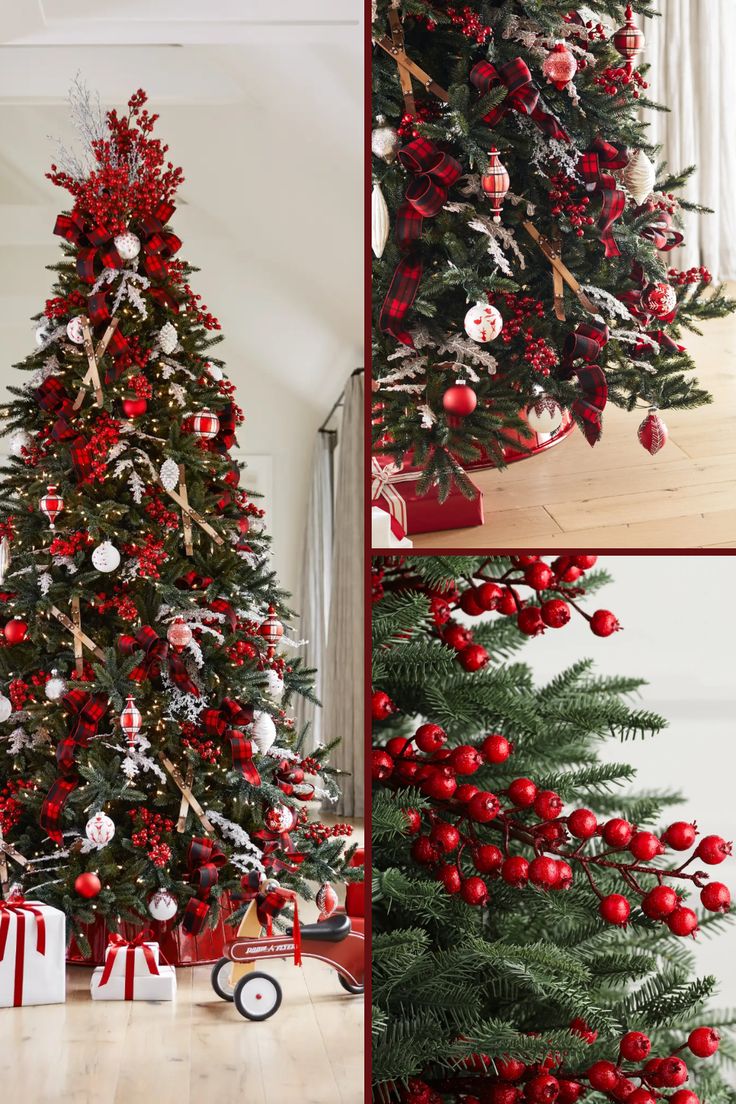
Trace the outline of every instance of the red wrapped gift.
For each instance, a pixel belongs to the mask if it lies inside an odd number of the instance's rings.
[[[388,511],[408,535],[450,529],[467,528],[483,524],[484,518],[482,496],[478,488],[472,500],[468,498],[455,486],[445,501],[440,504],[438,488],[431,488],[427,494],[421,495],[417,493],[417,485],[423,470],[410,464],[397,465],[391,457],[378,455],[372,457],[372,479],[371,500],[373,505]]]

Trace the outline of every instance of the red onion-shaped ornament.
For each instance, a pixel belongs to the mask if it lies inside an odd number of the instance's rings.
[[[219,432],[220,426],[219,419],[215,413],[206,410],[200,412],[194,416],[192,423],[193,432],[200,438],[207,440],[214,439]]]
[[[510,185],[509,173],[499,158],[496,147],[490,149],[488,170],[481,178],[482,189],[489,198],[494,222],[500,224],[500,217],[504,199],[508,192]]]
[[[547,80],[559,90],[563,90],[576,74],[577,70],[577,60],[564,42],[557,42],[546,58],[542,66],[542,70]]]
[[[284,632],[283,624],[275,617],[275,607],[269,607],[268,616],[259,629],[260,635],[264,637],[272,649],[277,646]]]
[[[330,883],[326,882],[320,886],[316,896],[316,904],[320,911],[317,921],[323,921],[328,919],[336,910],[338,903],[338,899],[337,894]]]
[[[477,405],[477,395],[471,387],[463,381],[456,381],[456,383],[445,391],[442,397],[443,408],[451,417],[457,419],[465,417],[473,413]]]
[[[170,645],[178,652],[182,651],[191,642],[193,634],[189,625],[181,618],[176,618],[171,624],[167,631],[167,639]]]
[[[142,726],[142,716],[136,705],[133,696],[128,696],[126,704],[120,716],[120,721],[121,727],[128,740],[129,745],[132,746]]]
[[[642,30],[636,26],[633,20],[633,12],[630,4],[626,9],[626,23],[614,33],[612,40],[614,47],[621,56],[626,59],[626,70],[630,77],[633,70],[633,59],[645,48],[645,37]]]
[[[638,431],[638,437],[641,444],[652,456],[659,452],[666,444],[668,437],[668,428],[659,416],[656,407],[651,407],[648,415],[640,425]]]
[[[64,501],[60,493],[58,493],[56,485],[49,485],[47,492],[41,499],[39,504],[42,511],[47,517],[52,531],[55,527],[55,519],[64,510]]]

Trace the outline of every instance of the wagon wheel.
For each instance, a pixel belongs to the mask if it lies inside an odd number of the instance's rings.
[[[348,992],[355,995],[364,993],[364,984],[357,985],[350,982],[340,974],[338,972],[338,979],[341,986]]]
[[[234,989],[233,998],[235,1006],[241,1015],[253,1021],[262,1021],[273,1015],[279,1009],[282,999],[282,990],[276,979],[269,975],[259,972],[254,972],[239,980]]]
[[[223,1000],[232,1002],[234,998],[234,986],[231,982],[231,975],[233,964],[231,960],[224,956],[216,962],[211,972],[211,980],[212,986],[216,994]]]

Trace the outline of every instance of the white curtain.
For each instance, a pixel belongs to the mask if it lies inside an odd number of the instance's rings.
[[[364,494],[363,417],[364,379],[362,372],[352,375],[346,388],[340,438],[335,513],[335,531],[333,547],[333,570],[323,702],[322,739],[328,743],[337,737],[341,741],[332,754],[333,765],[346,772],[341,781],[342,796],[336,810],[343,815],[361,818],[364,814],[364,740],[363,683],[364,675],[363,596]]]
[[[717,279],[736,278],[736,143],[733,136],[736,107],[736,63],[732,46],[736,40],[736,2],[732,0],[655,0],[661,17],[643,21],[647,44],[645,56],[652,67],[648,74],[650,99],[669,108],[669,113],[647,112],[652,142],[663,145],[661,156],[674,171],[696,163],[698,168],[682,196],[714,209],[715,215],[685,214],[685,246],[671,254],[673,266],[684,268],[704,264]]]
[[[304,540],[300,594],[300,635],[308,641],[302,653],[305,665],[316,669],[314,693],[320,701],[324,701],[324,683],[330,595],[332,587],[332,555],[334,516],[334,458],[337,439],[337,432],[324,430],[318,433],[315,447]],[[294,713],[299,731],[307,722],[311,726],[307,744],[311,751],[322,739],[323,710],[300,696]]]

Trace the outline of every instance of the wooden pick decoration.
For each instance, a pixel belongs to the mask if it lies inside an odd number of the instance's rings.
[[[84,343],[84,350],[88,360],[89,368],[83,380],[73,405],[73,410],[78,410],[81,406],[87,389],[91,386],[94,390],[96,405],[103,406],[103,394],[98,365],[119,323],[117,318],[112,319],[96,348],[94,348],[89,322],[86,316],[82,316],[81,321]]]
[[[390,38],[384,35],[374,41],[393,58],[397,65],[406,113],[416,116],[416,104],[413,92],[412,77],[416,78],[427,91],[446,103],[450,101],[447,91],[435,82],[433,78],[407,56],[405,48],[403,29],[398,11],[393,7],[389,10]]]
[[[190,806],[186,795],[182,792],[182,796],[177,824],[177,833],[183,833],[186,829],[186,825]],[[193,768],[190,763],[187,769],[185,784],[190,791],[193,783]]]
[[[3,898],[7,895],[9,884],[9,874],[6,856],[10,857],[28,873],[33,873],[33,867],[29,860],[24,856],[12,845],[5,841],[1,828],[0,831],[0,886],[2,889]]]
[[[106,655],[81,628],[81,615],[79,603],[79,598],[72,598],[72,610],[73,620],[53,605],[49,611],[74,636],[75,663],[77,671],[80,675],[83,671],[83,661],[82,644],[99,659],[104,661]]]
[[[215,529],[189,504],[184,476],[184,468],[180,464],[180,475],[179,492],[168,488],[162,483],[163,488],[169,496],[180,508],[182,512],[186,555],[192,555],[192,538],[191,521],[195,522],[220,546],[224,545],[225,541]]]
[[[189,556],[193,555],[193,537],[191,519],[189,514],[186,508],[182,508],[182,521],[184,537],[185,550],[185,554]],[[183,464],[179,464],[179,494],[188,508],[188,497],[185,478],[185,469]]]
[[[160,751],[159,758],[191,808],[200,821],[206,833],[211,836],[215,836],[215,829],[206,816],[204,811],[184,779],[179,769],[168,759],[164,753]]]
[[[579,283],[561,259],[562,249],[559,236],[551,239],[541,235],[533,223],[527,220],[523,222],[523,226],[536,243],[552,265],[554,305],[555,316],[561,321],[566,321],[566,316],[564,306],[564,292],[563,281],[569,286],[585,310],[594,315],[599,313],[598,309],[583,291]]]

